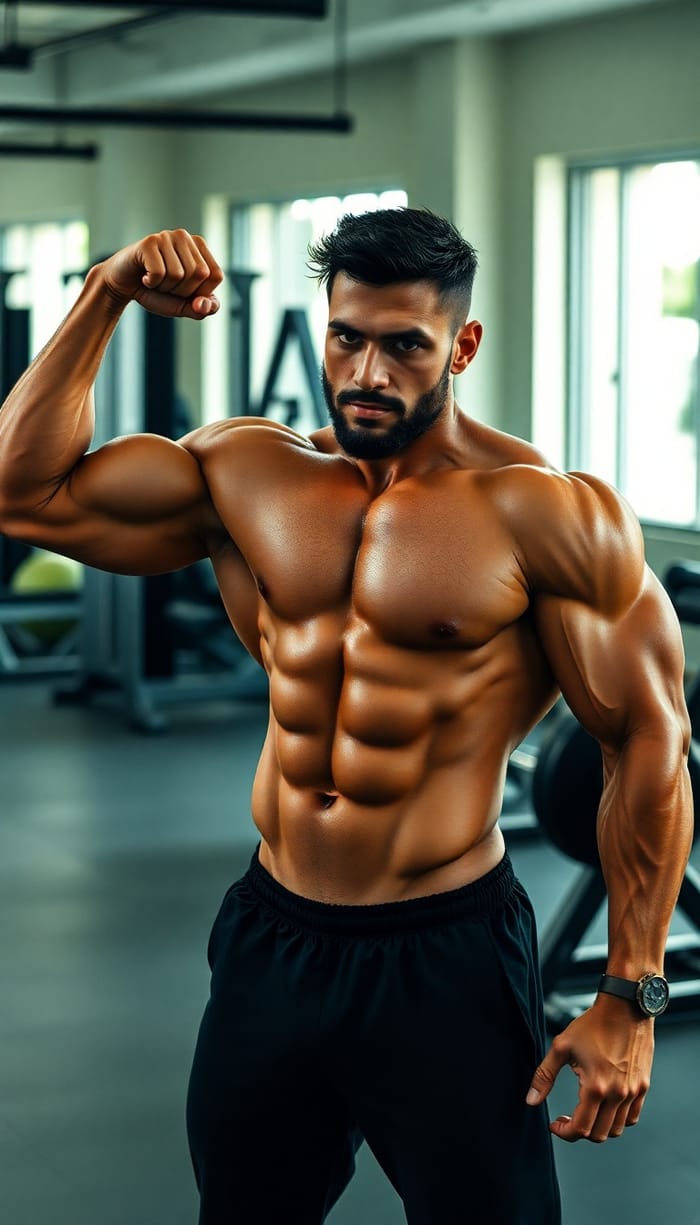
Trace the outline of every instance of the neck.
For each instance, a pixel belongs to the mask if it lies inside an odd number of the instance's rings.
[[[347,457],[358,469],[372,495],[376,496],[399,481],[412,477],[419,477],[440,469],[463,466],[468,438],[468,419],[452,398],[438,419],[424,434],[394,455],[378,460],[364,460]]]

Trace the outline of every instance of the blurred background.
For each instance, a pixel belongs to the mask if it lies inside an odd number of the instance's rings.
[[[537,444],[554,464],[602,475],[625,493],[642,521],[649,561],[670,592],[683,626],[692,721],[700,647],[700,381],[698,374],[700,323],[700,6],[696,0],[262,0],[142,5],[0,2],[0,400],[70,308],[89,264],[151,231],[181,226],[204,235],[227,272],[220,314],[201,328],[126,312],[99,377],[97,442],[141,428],[176,438],[200,423],[259,412],[307,431],[325,420],[318,384],[326,302],[305,268],[306,247],[346,212],[410,204],[449,215],[480,253],[472,310],[486,328],[479,359],[458,382],[457,397],[468,414]],[[205,941],[222,893],[255,849],[248,794],[265,724],[266,681],[229,628],[207,563],[164,578],[139,580],[105,575],[0,536],[0,1166],[0,1219],[19,1225],[188,1225],[196,1220],[196,1198],[184,1139],[183,1108],[189,1061],[207,991]],[[673,928],[687,1008],[659,1029],[657,1076],[642,1126],[615,1146],[557,1149],[567,1225],[700,1224],[696,1110],[699,905],[690,883]],[[518,750],[509,772],[502,822],[517,869],[533,895],[551,976],[550,1011],[579,1005],[573,964],[584,935],[599,955],[605,931],[594,866],[555,845],[537,817],[531,790],[546,728]],[[332,1225],[394,1225],[404,1219],[398,1199],[365,1149],[357,1177],[331,1217]],[[571,1109],[572,1079],[557,1092],[556,1110]]]

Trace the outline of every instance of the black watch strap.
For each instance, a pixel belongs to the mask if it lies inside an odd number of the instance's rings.
[[[665,1011],[669,1002],[669,984],[663,975],[651,972],[643,975],[638,981],[630,980],[606,974],[600,980],[599,991],[619,997],[634,1003],[644,1017],[656,1018]]]
[[[600,980],[599,987],[599,991],[607,994],[611,994],[631,1001],[636,1003],[639,984],[637,980],[630,980],[606,974],[603,974]]]

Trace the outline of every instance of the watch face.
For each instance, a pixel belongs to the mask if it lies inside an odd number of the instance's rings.
[[[669,989],[666,980],[659,976],[651,976],[641,984],[639,994],[639,1001],[642,1008],[648,1015],[655,1016],[664,1011],[668,1003],[669,997]]]

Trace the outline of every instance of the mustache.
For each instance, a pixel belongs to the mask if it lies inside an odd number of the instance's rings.
[[[402,415],[405,413],[405,404],[400,400],[383,396],[379,393],[371,391],[362,392],[356,391],[341,391],[336,396],[337,406],[358,402],[387,409]]]

